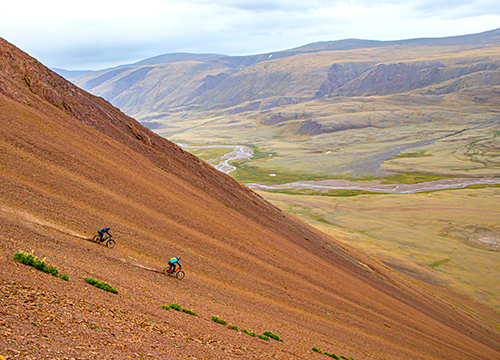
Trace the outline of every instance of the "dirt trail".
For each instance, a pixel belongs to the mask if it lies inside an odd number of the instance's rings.
[[[18,219],[22,219],[26,222],[44,227],[50,228],[62,233],[78,238],[86,240],[92,240],[92,238],[86,235],[80,234],[69,229],[63,227],[59,225],[49,222],[38,217],[32,214],[22,210],[17,209],[13,209],[5,205],[0,203],[0,212],[2,212],[6,215],[10,217],[14,217]]]

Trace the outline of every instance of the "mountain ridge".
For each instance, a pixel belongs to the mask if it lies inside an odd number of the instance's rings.
[[[140,119],[165,118],[180,113],[188,113],[193,110],[220,113],[225,111],[232,114],[254,110],[264,110],[288,104],[303,103],[325,95],[351,96],[382,95],[390,92],[381,88],[368,91],[371,84],[361,81],[364,72],[376,72],[377,68],[388,64],[384,81],[389,77],[397,77],[400,70],[405,77],[421,76],[422,82],[413,81],[414,88],[407,88],[394,82],[390,93],[405,92],[438,84],[443,79],[432,75],[433,71],[447,71],[450,75],[455,67],[472,67],[477,63],[490,61],[474,53],[476,49],[499,45],[500,41],[500,29],[477,34],[440,38],[425,38],[395,41],[379,41],[354,39],[314,43],[288,50],[248,56],[231,56],[208,54],[166,54],[134,64],[101,71],[76,78],[75,83],[85,89],[103,97],[127,113]],[[339,77],[350,82],[357,81],[356,88],[344,81],[341,86],[350,86],[350,90],[333,91],[331,80],[334,69]],[[419,70],[421,74],[411,73],[409,68],[395,67],[405,63],[412,68],[417,61],[429,64]],[[455,70],[455,77],[461,77]],[[170,59],[162,63],[162,59]]]

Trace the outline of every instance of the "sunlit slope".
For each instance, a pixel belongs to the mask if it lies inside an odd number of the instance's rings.
[[[1,42],[0,146],[0,235],[2,300],[2,328],[8,326],[8,335],[0,337],[1,346],[35,357],[59,355],[90,358],[104,355],[133,356],[216,358],[312,358],[314,346],[358,359],[381,358],[497,358],[500,350],[498,325],[485,317],[462,309],[382,266],[379,262],[341,245],[298,220],[283,213],[246,188],[144,128],[103,101],[76,88],[6,42]],[[35,253],[71,276],[68,283],[12,261],[13,253],[20,250]],[[260,334],[269,329],[283,337],[284,343],[267,343],[209,321],[213,315]],[[110,226],[117,243],[113,250],[85,241],[101,226]],[[170,256],[180,255],[187,277],[179,282],[160,273]],[[82,279],[88,275],[117,287],[117,296],[88,286]],[[159,308],[173,301],[198,313],[196,317]],[[45,335],[29,337],[34,328]]]

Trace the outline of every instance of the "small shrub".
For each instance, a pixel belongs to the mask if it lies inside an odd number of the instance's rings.
[[[41,260],[32,253],[18,252],[14,254],[13,259],[26,265],[31,266],[38,270],[45,272],[57,277],[59,273],[55,266],[49,266],[46,264],[44,259]]]
[[[172,303],[168,305],[169,307],[170,308],[177,311],[182,311],[182,307],[178,304],[176,303]]]
[[[190,315],[197,316],[197,314],[190,310],[186,308],[182,308],[179,304],[175,303],[172,303],[168,305],[161,305],[160,307],[166,310],[172,309],[177,311],[186,313]]]
[[[275,334],[270,331],[265,331],[263,334],[268,337],[277,341],[279,341],[283,342],[283,341],[279,336]]]
[[[66,281],[69,281],[69,277],[68,274],[62,273],[59,275],[60,278]]]
[[[245,329],[243,329],[242,332],[244,332],[244,333],[254,337],[257,335],[253,332],[251,332]]]
[[[311,350],[315,352],[322,353],[321,349],[317,348],[318,347],[313,347]]]
[[[116,294],[118,293],[118,291],[110,285],[107,283],[98,281],[90,277],[86,277],[88,278],[84,278],[85,281],[91,285],[92,285],[103,290]]]
[[[185,308],[182,308],[182,312],[186,313],[193,316],[197,316],[197,314],[190,310]]]
[[[257,335],[257,337],[266,341],[270,341],[270,338],[264,335]]]
[[[227,325],[227,322],[221,319],[216,316],[212,316],[211,319],[211,320],[215,322],[223,325]]]
[[[238,326],[234,325],[228,325],[228,327],[229,329],[238,330]]]
[[[338,360],[340,359],[336,354],[328,353],[329,352],[324,352],[324,355],[326,355],[335,359]]]

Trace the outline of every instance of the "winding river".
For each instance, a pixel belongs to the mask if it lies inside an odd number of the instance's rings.
[[[295,189],[330,190],[360,190],[383,193],[416,193],[420,192],[451,189],[464,188],[473,185],[491,185],[500,184],[500,178],[489,177],[487,178],[449,178],[411,184],[383,184],[375,182],[355,182],[351,181],[334,179],[330,180],[302,181],[279,184],[268,185],[253,183],[243,184],[255,190],[272,190]],[[205,145],[195,146],[184,144],[177,144],[183,148],[200,149],[220,148],[232,150],[217,158],[209,160],[208,162],[220,162],[213,167],[222,172],[228,174],[237,168],[229,164],[229,161],[238,160],[250,160],[253,155],[253,150],[247,146],[241,145]]]

